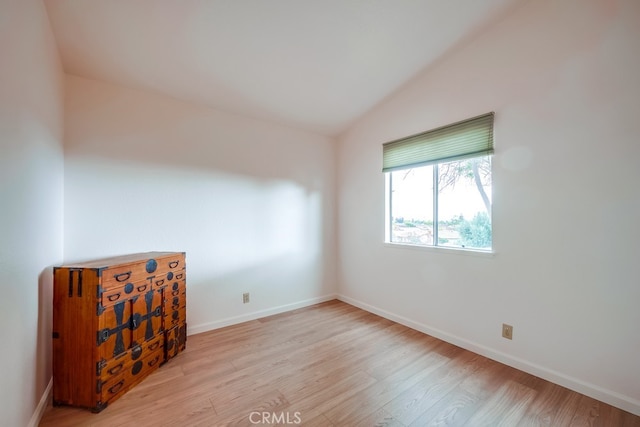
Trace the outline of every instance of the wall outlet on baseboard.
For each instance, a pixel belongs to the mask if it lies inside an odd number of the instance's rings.
[[[513,327],[512,325],[504,324],[502,326],[502,337],[506,338],[507,339],[512,340],[513,336]]]
[[[243,304],[249,303],[250,301],[250,293],[246,292],[248,293],[243,293]]]

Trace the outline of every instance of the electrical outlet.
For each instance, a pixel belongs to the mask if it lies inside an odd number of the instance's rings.
[[[250,295],[247,291],[247,293],[243,293],[243,303],[245,304],[250,302]]]
[[[503,324],[502,327],[502,337],[506,338],[507,339],[512,340],[513,336],[513,326],[507,324]]]

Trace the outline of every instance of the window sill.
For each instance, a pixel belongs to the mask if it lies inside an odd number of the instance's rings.
[[[446,253],[459,255],[480,257],[485,258],[493,258],[496,254],[496,252],[492,250],[483,250],[460,248],[441,246],[428,246],[412,245],[403,243],[383,242],[383,246],[398,249],[405,249],[429,252],[444,254]]]

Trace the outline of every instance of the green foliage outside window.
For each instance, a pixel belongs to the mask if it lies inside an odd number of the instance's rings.
[[[457,227],[458,232],[460,236],[460,242],[463,247],[480,248],[489,248],[492,244],[492,229],[490,219],[486,212],[478,212],[471,221],[464,219],[461,220]]]

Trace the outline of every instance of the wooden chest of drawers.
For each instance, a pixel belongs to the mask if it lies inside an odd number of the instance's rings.
[[[84,407],[99,412],[161,365],[182,351],[186,344],[186,277],[185,252],[149,252],[54,267],[53,318],[53,404]]]

